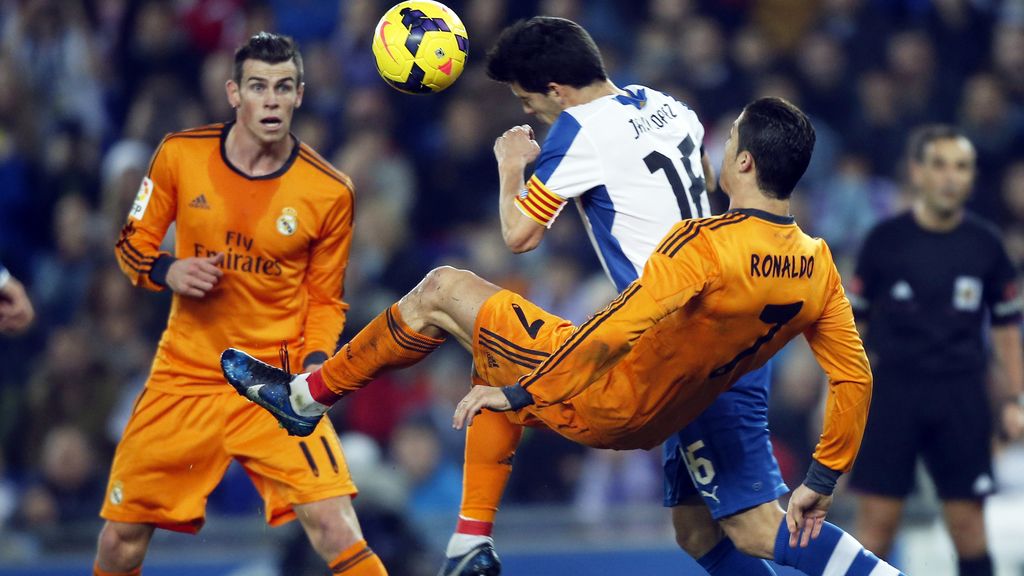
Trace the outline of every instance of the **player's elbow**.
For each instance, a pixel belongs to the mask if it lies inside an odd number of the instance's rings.
[[[504,240],[507,246],[512,252],[517,254],[532,251],[539,245],[543,236],[543,228],[534,226],[534,229],[524,229],[510,230],[504,234]]]
[[[539,244],[539,240],[527,239],[518,239],[514,240],[506,240],[506,244],[511,251],[516,254],[520,254],[534,250]]]
[[[137,287],[139,285],[140,281],[139,275],[131,263],[125,261],[125,259],[118,252],[115,256],[120,270],[128,279],[132,285]]]

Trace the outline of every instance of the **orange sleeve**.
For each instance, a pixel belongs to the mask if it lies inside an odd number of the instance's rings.
[[[154,155],[147,174],[143,179],[115,248],[115,253],[120,267],[134,285],[158,292],[165,288],[162,282],[168,267],[174,260],[172,254],[158,250],[170,224],[174,220],[177,208],[177,184],[170,156],[173,146],[168,145],[171,136],[167,136],[161,143]],[[162,279],[155,282],[154,278]]]
[[[665,316],[682,307],[692,298],[703,291],[717,275],[718,260],[710,243],[704,234],[690,233],[694,223],[688,222],[676,226],[659,249],[648,260],[641,278],[630,285],[612,302],[582,325],[546,360],[531,373],[521,378],[519,385],[529,393],[538,407],[556,404],[576,396],[604,374],[629,352],[644,332]],[[673,250],[673,237],[686,244],[686,250]]]
[[[804,334],[818,362],[828,376],[829,386],[823,429],[813,458],[831,470],[845,472],[851,468],[860,446],[866,424],[872,389],[872,377],[869,362],[855,324],[852,308],[844,292],[840,278],[830,255],[826,252],[830,268],[829,289],[825,306],[821,316]]]
[[[348,261],[353,228],[354,206],[354,196],[350,187],[345,187],[337,203],[327,215],[322,223],[319,237],[310,249],[309,264],[305,280],[309,296],[309,302],[304,331],[305,343],[304,365],[308,362],[320,363],[333,355],[345,322],[348,305],[342,300],[344,277]]]

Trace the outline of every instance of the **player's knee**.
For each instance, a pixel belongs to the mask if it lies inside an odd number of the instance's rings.
[[[683,526],[675,524],[675,539],[680,548],[693,558],[700,558],[713,549],[725,535],[716,524],[696,526]]]
[[[425,313],[444,309],[444,303],[452,297],[457,291],[460,283],[465,281],[467,277],[475,277],[474,273],[448,266],[443,266],[432,269],[413,290],[408,298],[415,306],[418,312]]]
[[[778,527],[753,527],[749,526],[740,529],[726,530],[729,537],[733,542],[737,550],[746,555],[761,558],[771,559],[774,554],[774,545]]]
[[[448,314],[460,301],[460,294],[468,294],[476,283],[483,282],[480,277],[469,271],[447,266],[442,266],[431,270],[406,298],[399,303],[401,313],[408,323],[413,327],[416,318],[427,320],[437,313]]]
[[[732,516],[722,519],[721,524],[726,534],[733,542],[737,549],[744,554],[755,557],[770,559],[774,556],[774,547],[783,512],[774,501]]]
[[[362,537],[355,514],[350,503],[335,501],[334,499],[297,507],[296,512],[312,546],[325,560],[329,561],[361,539]]]
[[[99,534],[97,555],[103,565],[120,570],[130,570],[142,564],[153,528],[144,524],[135,524],[107,522]]]
[[[457,291],[466,284],[478,281],[479,277],[473,272],[448,266],[440,266],[430,271],[424,281],[434,294],[449,295],[454,291]]]

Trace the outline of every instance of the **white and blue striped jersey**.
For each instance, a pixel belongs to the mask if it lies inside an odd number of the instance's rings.
[[[544,143],[533,174],[515,203],[523,213],[544,226],[550,226],[568,200],[574,199],[604,268],[619,291],[637,278],[657,244],[675,223],[682,219],[710,216],[701,158],[704,130],[693,111],[670,96],[643,86],[632,85],[625,88],[627,95],[611,95],[564,110],[552,126]]]

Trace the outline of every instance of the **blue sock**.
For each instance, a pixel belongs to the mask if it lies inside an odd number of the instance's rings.
[[[811,540],[806,548],[788,546],[790,535],[785,518],[783,518],[776,539],[774,560],[779,564],[795,568],[810,576],[834,575],[858,576],[904,576],[900,572],[867,550],[854,538],[833,524],[825,522],[818,537]]]
[[[747,575],[752,576],[776,576],[776,573],[765,560],[746,555],[737,550],[732,540],[725,536],[712,550],[696,560],[711,576]]]

